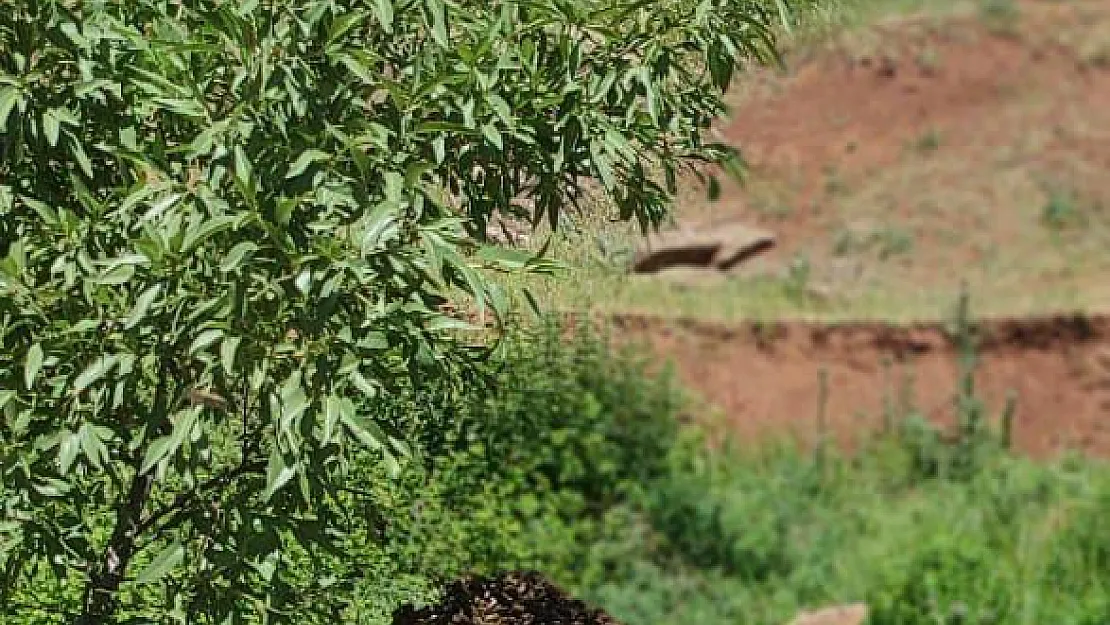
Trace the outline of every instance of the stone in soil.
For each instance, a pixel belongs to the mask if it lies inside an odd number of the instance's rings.
[[[644,248],[639,251],[633,265],[633,272],[652,274],[665,269],[680,266],[694,266],[720,271],[728,271],[748,259],[774,246],[776,240],[773,233],[741,223],[727,223],[695,229],[680,229],[656,234],[649,237]]]

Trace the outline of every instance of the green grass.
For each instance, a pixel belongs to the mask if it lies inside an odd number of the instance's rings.
[[[1096,528],[1110,508],[1110,483],[1100,465],[1079,461],[1044,467],[1020,459],[1000,457],[982,466],[969,481],[918,479],[904,467],[904,450],[889,447],[871,450],[853,458],[837,458],[818,468],[810,457],[795,450],[724,455],[706,465],[681,469],[648,498],[660,512],[640,538],[630,545],[620,573],[591,594],[628,623],[776,624],[786,622],[798,609],[863,600],[873,608],[872,625],[955,623],[1100,623],[1110,616],[1110,589],[1102,575],[1110,543]]]

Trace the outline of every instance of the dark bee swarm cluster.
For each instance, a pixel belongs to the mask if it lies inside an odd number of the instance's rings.
[[[621,625],[605,613],[571,597],[536,572],[508,572],[491,578],[469,577],[448,584],[441,603],[418,609],[410,605],[403,606],[394,613],[393,625]]]

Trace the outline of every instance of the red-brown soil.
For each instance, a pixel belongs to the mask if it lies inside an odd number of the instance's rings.
[[[904,389],[911,388],[910,404],[937,423],[952,423],[956,385],[959,378],[958,352],[945,327],[939,324],[897,326],[868,323],[824,325],[797,322],[724,326],[687,320],[677,321],[627,315],[613,320],[623,338],[643,342],[674,363],[680,380],[723,411],[728,424],[742,439],[752,440],[770,434],[796,434],[805,443],[812,443],[819,432],[821,371],[827,370],[826,433],[849,446],[882,425],[887,401],[898,419],[904,412]],[[978,323],[980,367],[975,381],[992,419],[999,418],[1010,392],[1016,395],[1015,447],[1041,458],[1069,449],[1110,457],[1110,317],[1074,317],[1029,320],[1003,320]]]
[[[733,116],[720,129],[726,139],[740,147],[759,177],[789,177],[810,195],[817,193],[830,169],[847,179],[871,175],[904,160],[908,146],[935,132],[942,138],[945,157],[990,159],[1019,137],[1045,132],[1036,156],[1049,165],[1062,153],[1079,153],[1100,167],[1110,169],[1110,32],[1092,25],[1110,22],[1110,3],[1103,0],[1062,3],[1041,1],[1020,2],[1020,15],[1011,30],[999,31],[981,17],[908,18],[865,29],[870,45],[852,40],[813,47],[790,61],[791,72],[785,77],[764,73],[750,94],[735,105]]]
[[[795,255],[805,255],[834,297],[852,297],[857,289],[873,288],[888,294],[953,291],[960,278],[968,278],[977,291],[990,291],[989,302],[1022,300],[1023,313],[1036,308],[1024,290],[1031,285],[1040,293],[1078,288],[1082,305],[1110,306],[1110,281],[1100,278],[1110,265],[1105,252],[1110,222],[1110,1],[1058,2],[1017,0],[1012,23],[975,12],[945,17],[907,17],[846,31],[822,44],[811,44],[788,55],[786,74],[766,70],[746,80],[736,95],[730,119],[720,121],[719,135],[742,151],[752,170],[746,188],[726,184],[720,202],[683,205],[686,217],[695,221],[737,217],[777,233],[779,245],[766,257],[771,266],[785,266]],[[1073,196],[1074,210],[1085,211],[1086,225],[1061,235],[1049,231],[1040,219],[1053,194]],[[838,245],[870,233],[901,238],[907,249],[876,257],[874,248],[836,251]],[[1004,304],[992,304],[992,312],[1004,312]]]
[[[1083,276],[1074,282],[1081,293],[1110,294],[1110,278],[1091,228],[1077,230],[1062,248],[1051,248],[1038,220],[1044,200],[1031,177],[1061,180],[1090,206],[1110,207],[1110,1],[1061,2],[1018,1],[1016,20],[995,20],[979,12],[960,16],[901,18],[844,33],[837,39],[792,53],[787,74],[765,73],[747,82],[720,134],[741,149],[753,170],[748,187],[727,186],[721,203],[683,207],[687,219],[738,217],[773,230],[781,243],[770,258],[779,263],[802,250],[818,267],[833,262],[829,245],[835,231],[860,218],[894,222],[913,234],[913,252],[895,259],[854,257],[884,277],[878,284],[894,299],[927,287],[954,292],[960,280],[970,275],[974,291],[1006,276],[1014,291],[1036,299],[1059,275]],[[882,423],[885,403],[897,407],[905,387],[912,386],[912,405],[937,422],[950,421],[958,373],[957,355],[941,323],[899,326],[860,322],[832,326],[804,323],[722,325],[627,315],[616,320],[624,336],[642,339],[675,364],[680,378],[723,412],[732,429],[746,439],[790,431],[811,442],[818,433],[821,370],[827,371],[828,395],[822,411],[830,432],[847,445]],[[977,380],[993,418],[1001,413],[1008,391],[1017,395],[1015,442],[1020,449],[1042,458],[1071,447],[1110,458],[1110,316],[1055,317],[986,322]],[[1037,263],[1067,247],[1085,250],[1067,264]],[[772,201],[789,207],[783,215],[759,209],[769,189]],[[1007,310],[1005,298],[994,298],[995,310]],[[830,189],[831,175],[841,190]]]

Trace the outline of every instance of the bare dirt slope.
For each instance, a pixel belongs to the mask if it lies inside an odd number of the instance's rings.
[[[850,448],[866,432],[881,428],[888,413],[898,420],[915,410],[937,423],[950,424],[954,421],[953,403],[959,378],[958,352],[942,324],[899,326],[865,323],[829,325],[800,323],[723,325],[628,315],[615,320],[623,335],[643,342],[675,363],[679,378],[722,412],[726,421],[742,440],[757,440],[770,434],[787,434],[811,445],[820,432],[822,403],[821,378],[823,369],[828,377],[824,409],[826,434]],[[1041,458],[1066,450],[1080,450],[1110,457],[1110,318],[1056,317],[988,322],[981,325],[981,360],[976,382],[991,419],[999,419],[1010,393],[1018,401],[1013,432],[1016,447]]]
[[[728,284],[679,289],[643,282],[598,293],[625,312],[624,329],[675,360],[681,377],[721,409],[738,432],[753,436],[770,429],[814,436],[819,406],[819,370],[829,372],[828,425],[845,443],[881,423],[884,401],[896,402],[911,377],[915,407],[936,420],[948,420],[958,365],[940,324],[722,323],[749,305],[782,295],[766,283],[803,262],[805,272],[791,274],[790,300],[776,309],[808,318],[937,319],[950,308],[961,281],[970,284],[978,310],[1013,320],[989,323],[979,382],[994,416],[1000,413],[1007,391],[1018,398],[1017,443],[1038,456],[1076,447],[1110,456],[1110,320],[1056,315],[1061,311],[1110,311],[1110,0],[1068,2],[984,0],[944,16],[902,17],[851,30],[791,53],[787,73],[766,72],[740,85],[732,117],[720,125],[720,135],[742,149],[753,169],[746,187],[728,186],[721,201],[709,203],[690,197],[680,209],[680,221],[738,218],[776,232],[779,246]],[[701,321],[647,321],[676,315]]]
[[[827,296],[849,307],[850,301],[881,293],[895,312],[926,309],[937,294],[951,291],[959,279],[968,279],[991,313],[1042,313],[1045,307],[1110,309],[1110,127],[1110,1],[1022,2],[946,18],[905,18],[845,34],[792,60],[789,76],[766,76],[739,98],[732,119],[721,129],[725,137],[744,151],[755,170],[750,187],[732,190],[721,202],[703,208],[712,214],[735,213],[778,232],[780,264],[800,256],[813,268],[812,278]]]

